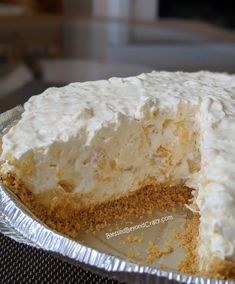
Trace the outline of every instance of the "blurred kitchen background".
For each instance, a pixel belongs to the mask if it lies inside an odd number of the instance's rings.
[[[4,111],[26,101],[30,96],[38,94],[50,86],[60,86],[76,81],[94,80],[116,76],[129,76],[153,70],[178,70],[189,71],[206,70],[235,73],[235,8],[234,0],[86,0],[0,0],[0,112]]]

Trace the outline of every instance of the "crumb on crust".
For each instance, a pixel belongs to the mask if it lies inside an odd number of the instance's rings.
[[[162,263],[160,263],[159,266],[160,269],[163,270],[167,268],[166,264]]]
[[[131,243],[139,243],[139,244],[143,243],[143,238],[139,236],[131,235],[130,234],[127,238],[128,242]]]
[[[139,253],[138,252],[128,251],[126,255],[127,256],[127,260],[132,262],[136,262],[135,263],[139,262]]]
[[[165,243],[165,247],[164,249],[160,248],[160,246],[151,242],[149,244],[146,251],[147,256],[146,257],[146,264],[152,264],[156,259],[160,258],[164,255],[166,255],[172,253],[174,250],[171,240],[167,240]]]
[[[162,257],[164,253],[163,252],[163,251],[158,245],[151,242],[150,242],[146,251],[146,264],[150,265],[151,264],[157,259]]]
[[[199,215],[194,213],[192,219],[187,216],[184,224],[185,232],[181,233],[176,230],[175,231],[175,238],[180,241],[180,246],[185,249],[186,253],[186,255],[185,259],[180,262],[177,266],[177,270],[180,272],[188,274],[196,274],[198,271],[198,257],[196,252],[197,252],[198,241],[199,231]]]
[[[173,252],[174,250],[173,246],[172,245],[172,241],[171,240],[167,240],[165,244],[164,254],[169,254]]]

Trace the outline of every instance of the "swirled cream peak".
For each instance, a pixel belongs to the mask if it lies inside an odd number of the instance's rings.
[[[3,163],[0,170],[4,173],[12,172],[21,179],[34,194],[45,194],[50,191],[64,191],[78,194],[88,203],[98,202],[123,195],[138,188],[149,180],[161,183],[168,182],[172,184],[185,183],[199,191],[195,200],[199,208],[201,216],[199,255],[204,259],[203,266],[207,265],[213,256],[235,260],[235,133],[235,77],[225,74],[205,72],[189,73],[152,72],[129,78],[114,78],[94,82],[74,83],[61,88],[50,88],[40,95],[32,97],[24,106],[25,110],[21,118],[3,138],[1,159]]]

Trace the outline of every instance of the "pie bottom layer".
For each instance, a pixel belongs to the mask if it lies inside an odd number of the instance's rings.
[[[108,225],[121,221],[127,218],[147,214],[151,214],[155,209],[171,211],[175,211],[178,206],[182,206],[191,202],[193,197],[192,192],[193,190],[184,186],[172,186],[161,184],[148,184],[124,196],[116,197],[111,200],[94,204],[90,204],[84,201],[90,198],[82,198],[78,194],[59,191],[52,191],[37,195],[33,195],[22,182],[11,174],[5,176],[1,176],[1,180],[8,189],[13,192],[32,213],[50,227],[76,240],[80,229],[93,232],[104,228]],[[199,214],[192,213],[186,208],[185,233],[181,237],[181,244],[186,250],[186,256],[184,260],[180,262],[177,268],[180,272],[188,274],[197,274],[208,277],[224,279],[235,279],[235,263],[227,260],[223,260],[211,257],[209,270],[205,271],[199,271],[199,264],[200,260],[197,254],[197,249],[200,240],[199,233],[199,228],[200,218]],[[191,218],[187,218],[190,214]]]

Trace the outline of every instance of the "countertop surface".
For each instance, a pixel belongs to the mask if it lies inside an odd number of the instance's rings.
[[[30,283],[37,284],[60,284],[64,283],[68,284],[79,283],[86,283],[118,284],[120,282],[106,278],[104,278],[63,261],[54,256],[53,256],[46,252],[17,242],[0,234],[0,284],[26,284]]]

